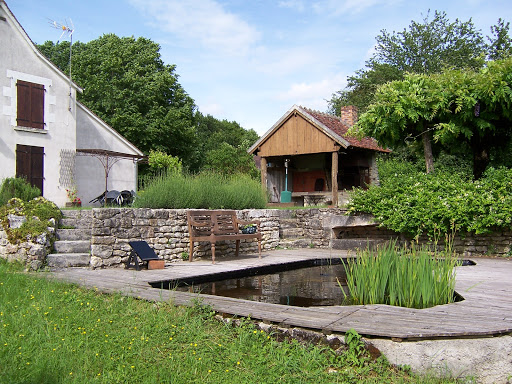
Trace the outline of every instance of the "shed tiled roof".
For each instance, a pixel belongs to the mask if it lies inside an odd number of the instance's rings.
[[[309,109],[304,107],[300,107],[304,111],[324,126],[324,128],[330,130],[344,139],[353,147],[366,149],[383,152],[390,152],[390,150],[380,147],[375,139],[369,137],[365,137],[361,139],[346,134],[349,129],[349,127],[343,123],[339,117],[325,113]]]

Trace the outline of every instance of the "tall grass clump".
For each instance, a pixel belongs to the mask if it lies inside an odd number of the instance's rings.
[[[397,306],[420,309],[453,302],[454,298],[456,259],[450,249],[442,252],[432,252],[426,247],[418,247],[413,244],[411,248],[398,247],[393,240],[387,245],[376,250],[369,249],[358,252],[358,257],[346,264],[347,283],[351,299],[354,304],[387,304]]]
[[[8,178],[4,179],[0,188],[0,206],[6,204],[10,199],[15,198],[19,198],[24,201],[30,201],[36,197],[41,195],[41,191],[36,187],[33,186],[24,179],[22,178]]]
[[[267,202],[267,198],[259,182],[245,175],[238,175],[228,176],[215,173],[204,173],[196,175],[187,175],[171,173],[155,177],[147,182],[139,196],[134,203],[133,207],[180,209],[190,208],[201,209],[237,209],[264,208]]]

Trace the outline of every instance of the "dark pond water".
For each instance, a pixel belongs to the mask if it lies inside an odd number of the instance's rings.
[[[182,291],[216,295],[262,302],[304,307],[315,306],[321,306],[342,305],[344,297],[337,280],[344,284],[346,279],[344,267],[340,259],[324,259],[286,265],[287,271],[276,271],[276,268],[285,268],[281,266],[273,266],[271,271],[267,268],[245,271],[251,276],[203,276],[194,280],[173,281],[153,283],[153,287],[174,289]]]

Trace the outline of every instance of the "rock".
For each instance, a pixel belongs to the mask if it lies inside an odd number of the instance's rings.
[[[15,229],[20,228],[24,222],[25,223],[27,220],[28,219],[24,216],[22,216],[11,214],[8,215],[9,226],[10,228]]]

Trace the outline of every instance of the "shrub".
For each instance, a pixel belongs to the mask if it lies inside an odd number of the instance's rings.
[[[454,297],[455,277],[454,269],[457,260],[449,250],[442,253],[432,253],[425,247],[418,249],[414,245],[409,249],[396,247],[396,242],[392,241],[387,245],[375,251],[371,250],[359,251],[357,258],[351,261],[346,265],[347,282],[351,300],[356,304],[385,304],[420,309],[453,302]]]
[[[264,208],[267,202],[265,194],[261,187],[259,182],[246,175],[225,176],[217,173],[203,173],[195,176],[190,175],[170,174],[156,177],[147,182],[144,190],[139,195],[134,203],[134,207],[180,209],[189,208],[204,209],[237,209]]]
[[[512,225],[512,170],[504,168],[497,169],[489,168],[480,180],[471,181],[465,173],[451,173],[439,171],[432,174],[427,174],[420,172],[411,172],[397,173],[382,180],[381,186],[371,186],[366,192],[360,189],[354,190],[351,201],[348,206],[350,213],[363,212],[373,214],[381,225],[392,230],[414,236],[425,234],[432,238],[436,236],[447,234],[454,230],[461,232],[487,233],[497,229],[509,230]]]
[[[25,179],[21,178],[7,178],[3,180],[2,185],[0,189],[0,205],[5,205],[10,199],[15,198],[19,198],[25,201],[31,200],[36,197],[41,195],[41,191],[36,187],[30,185]]]

